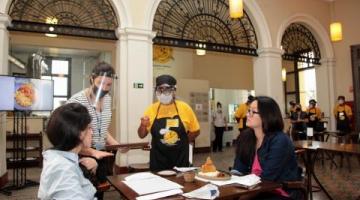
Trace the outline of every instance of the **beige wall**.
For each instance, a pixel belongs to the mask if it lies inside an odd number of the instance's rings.
[[[343,31],[343,41],[333,43],[334,49],[335,49],[336,63],[335,75],[336,79],[336,87],[335,98],[339,95],[344,95],[346,98],[346,100],[353,100],[353,93],[349,91],[349,87],[353,85],[352,74],[351,62],[350,45],[360,45],[360,35],[359,16],[360,0],[342,0],[340,1],[335,1],[335,14],[336,19],[342,23]]]
[[[233,54],[218,53],[207,51],[206,56],[199,56],[195,54],[195,50],[182,48],[173,48],[173,59],[164,64],[154,63],[154,77],[163,74],[170,74],[174,76],[178,79],[196,79],[209,81],[211,88],[236,89],[240,89],[253,90],[253,64],[252,57]]]
[[[207,52],[206,56],[198,56],[194,57],[194,79],[209,80],[211,88],[236,89],[242,89],[251,90],[254,88],[253,81],[253,58],[249,56],[245,56],[233,54],[218,53],[212,52]]]

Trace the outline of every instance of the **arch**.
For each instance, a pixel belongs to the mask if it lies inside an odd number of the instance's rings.
[[[255,29],[257,37],[258,43],[258,49],[272,47],[272,41],[270,31],[265,17],[261,9],[256,2],[257,1],[251,0],[244,0],[244,7],[247,12],[250,19]]]
[[[276,47],[280,48],[281,44],[282,37],[286,29],[290,24],[295,23],[299,23],[303,25],[309,29],[312,33],[316,40],[320,48],[321,55],[323,55],[322,58],[327,58],[329,59],[334,57],[334,51],[331,44],[330,39],[327,32],[321,23],[312,16],[307,14],[302,13],[298,13],[290,17],[282,23],[277,34],[276,43]]]
[[[261,13],[261,9],[255,1],[251,0],[245,0],[244,3],[244,7],[255,29],[256,35],[258,42],[258,48],[270,47],[272,46],[272,42],[270,32],[268,26],[268,25],[262,12]],[[146,16],[148,20],[145,23],[145,28],[149,30],[152,30],[155,14],[159,5],[161,1],[162,0],[154,0],[151,6],[149,6],[149,10],[147,12]]]
[[[132,22],[130,17],[129,16],[129,10],[128,5],[123,1],[125,0],[109,0],[110,4],[111,4],[116,15],[117,19],[120,23],[118,28],[121,28],[131,26]],[[14,0],[4,0],[0,1],[0,12],[5,13],[7,14],[9,10],[11,3]]]

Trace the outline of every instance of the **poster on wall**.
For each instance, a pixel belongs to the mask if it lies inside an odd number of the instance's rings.
[[[190,105],[196,115],[199,122],[208,122],[209,120],[209,100],[208,93],[202,92],[191,92],[190,95]]]
[[[14,77],[4,76],[0,76],[0,88],[1,94],[0,107],[0,111],[12,111],[14,108],[14,85],[15,79]]]
[[[15,110],[21,110],[44,111],[49,111],[53,109],[53,91],[54,93],[53,85],[53,81],[51,80],[32,79],[28,78],[15,78],[15,85],[14,90],[15,98],[14,106]]]

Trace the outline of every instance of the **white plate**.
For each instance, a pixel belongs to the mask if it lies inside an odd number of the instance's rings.
[[[165,176],[169,176],[176,175],[176,172],[172,170],[165,170],[157,172],[158,175]]]

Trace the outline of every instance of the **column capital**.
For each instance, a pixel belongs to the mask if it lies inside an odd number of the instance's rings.
[[[0,29],[7,29],[7,26],[9,26],[11,22],[11,20],[10,16],[4,13],[0,13]]]
[[[130,40],[147,41],[151,41],[152,43],[152,39],[156,36],[156,32],[155,32],[151,30],[134,28],[118,28],[116,31],[116,33],[120,40]]]
[[[320,61],[321,64],[325,66],[325,65],[330,66],[335,66],[336,62],[336,59],[332,57],[333,58],[322,58]]]
[[[279,48],[271,47],[266,47],[264,48],[259,48],[257,51],[257,52],[260,58],[261,57],[277,57],[275,58],[281,57],[284,52],[284,50]]]

